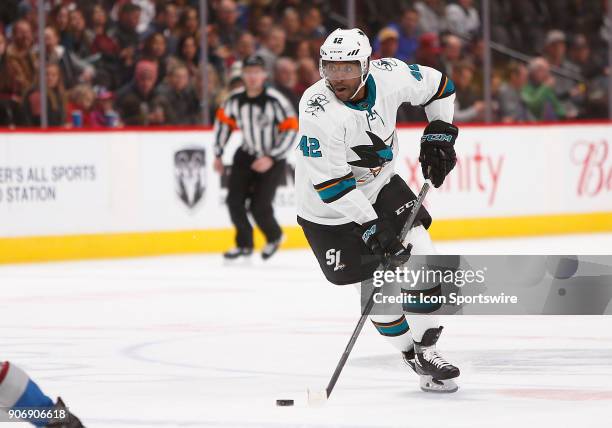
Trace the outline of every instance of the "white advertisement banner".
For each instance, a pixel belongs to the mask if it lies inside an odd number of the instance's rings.
[[[161,131],[13,133],[0,133],[0,237],[123,232],[217,229],[232,226],[225,204],[227,177],[233,152],[228,150],[223,161],[229,167],[222,177],[213,170],[213,135],[211,131]],[[586,125],[474,127],[461,127],[456,147],[459,162],[442,187],[428,195],[427,206],[435,219],[454,219],[599,212],[612,212],[612,126],[607,124]],[[400,152],[396,170],[416,192],[423,180],[418,159],[421,128],[402,128],[398,130]],[[275,210],[282,225],[296,225],[292,167],[290,162],[275,201]],[[239,145],[240,134],[235,134],[231,146]]]

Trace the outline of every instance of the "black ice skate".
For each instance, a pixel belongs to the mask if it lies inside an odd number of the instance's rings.
[[[452,379],[458,377],[460,373],[459,369],[445,360],[437,351],[435,346],[443,327],[428,329],[423,336],[421,342],[415,342],[414,348],[402,353],[404,360],[420,377],[420,386],[423,391],[428,392],[443,392],[448,393],[457,391],[458,387]]]
[[[84,426],[78,418],[72,414],[66,406],[61,397],[58,397],[57,401],[53,409],[54,412],[61,411],[65,411],[66,416],[60,419],[53,419],[49,421],[48,425],[45,426],[48,428],[85,428]]]
[[[263,260],[267,260],[268,259],[274,255],[278,249],[282,241],[282,237],[278,239],[267,243],[262,250],[262,251],[261,255]]]
[[[228,261],[230,260],[245,259],[243,260],[249,259],[252,254],[252,248],[244,247],[238,247],[231,249],[223,254],[224,259]]]

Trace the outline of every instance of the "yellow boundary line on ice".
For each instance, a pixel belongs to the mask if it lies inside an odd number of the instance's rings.
[[[233,229],[223,229],[182,231],[162,231],[123,233],[0,238],[0,263],[8,263],[103,258],[114,258],[187,253],[220,252],[231,246],[234,235]],[[434,240],[466,239],[527,236],[553,234],[599,232],[612,232],[612,212],[592,213],[470,219],[435,220],[430,230]],[[299,226],[284,227],[286,239],[282,248],[307,248],[307,242]],[[262,235],[256,232],[256,246],[261,246],[263,242]]]

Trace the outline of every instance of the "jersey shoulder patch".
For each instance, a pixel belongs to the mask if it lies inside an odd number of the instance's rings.
[[[311,86],[304,92],[300,101],[300,114],[319,118],[325,116],[328,111],[332,108],[333,95],[325,85],[322,79]]]
[[[403,61],[396,58],[383,58],[371,61],[371,66],[375,69],[388,72],[394,71],[399,66],[406,65]]]

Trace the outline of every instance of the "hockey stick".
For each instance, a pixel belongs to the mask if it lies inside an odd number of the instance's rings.
[[[308,400],[309,404],[316,404],[329,398],[341,373],[361,331],[374,305],[374,296],[378,289],[374,286],[372,292],[369,297],[367,303],[359,320],[340,359],[330,380],[325,390],[315,393],[308,390]],[[412,208],[408,219],[401,230],[399,238],[402,245],[415,220],[418,212],[431,185],[431,182],[428,178],[423,185],[416,200]],[[386,260],[384,264],[382,262],[377,269],[386,271],[390,266],[390,260]]]

